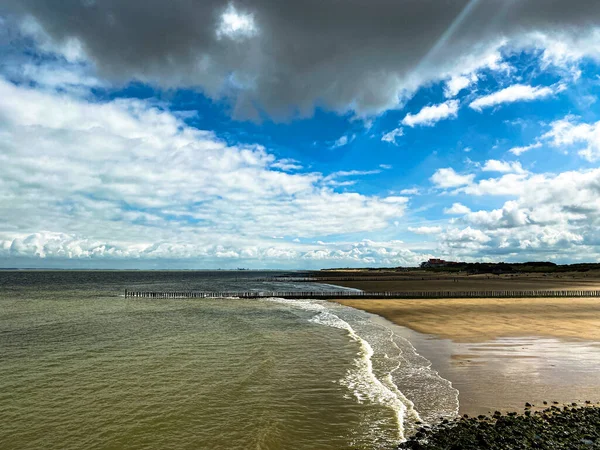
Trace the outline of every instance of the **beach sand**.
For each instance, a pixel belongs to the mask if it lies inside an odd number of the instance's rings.
[[[460,413],[472,415],[484,414],[498,410],[503,412],[522,409],[526,401],[541,406],[543,401],[564,403],[589,401],[600,402],[600,298],[579,298],[543,299],[534,299],[357,300],[340,300],[339,303],[376,314],[394,323],[396,333],[408,339],[420,354],[429,359],[436,370],[459,390]]]
[[[413,300],[409,299],[340,300],[339,303],[379,315],[399,325],[405,326],[421,333],[430,334],[460,342],[481,342],[500,337],[539,336],[566,339],[580,339],[600,341],[600,298],[522,298],[520,299],[433,299]]]

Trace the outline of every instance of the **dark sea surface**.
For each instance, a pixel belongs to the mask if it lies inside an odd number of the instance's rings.
[[[458,407],[457,391],[430,367],[429,361],[419,356],[409,342],[366,313],[325,301],[270,299],[124,299],[123,290],[188,291],[321,290],[341,288],[315,284],[276,283],[252,280],[277,275],[273,272],[217,272],[26,271],[0,271],[0,449],[300,449],[391,448],[420,422],[455,415]]]

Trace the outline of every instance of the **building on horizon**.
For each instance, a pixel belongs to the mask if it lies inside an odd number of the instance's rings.
[[[430,258],[428,261],[421,263],[420,267],[423,268],[429,268],[444,267],[450,265],[457,264],[456,262],[452,261],[447,261],[442,259],[434,258]]]

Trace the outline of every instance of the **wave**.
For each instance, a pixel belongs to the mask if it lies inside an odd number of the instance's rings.
[[[327,283],[319,283],[320,286],[323,286],[335,288],[336,291],[344,291],[359,292],[363,292],[361,289],[348,287]]]
[[[397,434],[395,441],[402,441],[405,437],[405,418],[410,417],[413,422],[422,421],[412,402],[402,393],[393,380],[393,373],[400,367],[401,362],[397,360],[391,368],[379,377],[375,373],[372,359],[375,352],[369,342],[358,334],[349,323],[319,301],[314,300],[297,300],[277,298],[272,298],[268,300],[315,313],[308,321],[326,326],[345,330],[350,338],[359,344],[359,351],[357,357],[354,361],[353,368],[348,370],[345,377],[338,382],[347,388],[358,403],[369,402],[385,406],[392,410],[395,417]],[[399,347],[393,342],[393,331],[390,340],[400,351]],[[385,357],[390,358],[386,353]]]

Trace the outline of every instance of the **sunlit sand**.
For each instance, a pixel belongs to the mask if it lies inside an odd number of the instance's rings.
[[[526,401],[542,406],[544,401],[565,403],[589,400],[596,402],[600,400],[600,378],[596,375],[600,362],[600,298],[541,299],[460,299],[438,300],[339,300],[345,305],[374,313],[398,324],[397,333],[407,338],[421,354],[431,360],[434,367],[459,390],[460,412],[475,415],[497,410],[506,411],[522,409]]]

